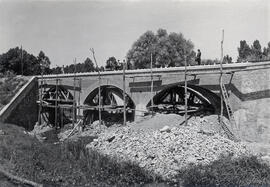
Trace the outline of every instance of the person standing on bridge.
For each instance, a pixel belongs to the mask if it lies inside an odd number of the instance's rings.
[[[196,60],[194,61],[197,61],[199,66],[200,64],[201,66],[201,52],[199,48],[196,56]]]

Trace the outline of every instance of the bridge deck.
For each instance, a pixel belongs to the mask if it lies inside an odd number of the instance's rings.
[[[223,64],[223,73],[230,73],[242,71],[249,71],[253,70],[270,68],[270,61],[266,61],[264,62],[249,62],[241,63]],[[196,75],[197,74],[220,74],[220,64],[217,64],[213,65],[187,66],[187,73],[190,74]],[[171,67],[169,68],[153,68],[152,70],[153,74],[154,74],[167,73],[165,72],[171,73],[175,72],[176,73],[184,73],[185,69],[185,67]],[[151,73],[151,69],[138,69],[134,70],[126,70],[125,74],[128,75],[132,75],[147,74]],[[71,74],[64,74],[44,75],[43,77],[44,79],[65,78],[70,77],[74,77],[74,73],[69,73]],[[110,71],[100,72],[102,77],[103,76],[118,75],[122,75],[122,70],[117,70],[119,71]],[[89,72],[85,73],[76,73],[76,77],[83,77],[98,76],[98,72]],[[37,78],[41,79],[42,77],[41,76],[37,76]]]

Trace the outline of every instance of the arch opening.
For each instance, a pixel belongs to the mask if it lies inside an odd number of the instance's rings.
[[[214,93],[209,90],[202,87],[188,84],[187,87],[187,111],[188,115],[203,115],[220,114],[220,97]],[[173,85],[162,90],[153,97],[153,106],[151,106],[151,99],[148,103],[146,107],[147,107],[148,111],[152,111],[160,113],[173,113],[181,115],[185,115],[185,89],[183,85]],[[226,115],[226,111],[224,114]]]
[[[64,125],[72,122],[73,114],[72,108],[71,107],[63,108],[58,106],[63,105],[73,105],[73,96],[70,91],[63,86],[62,85],[58,85],[56,90],[56,85],[44,85],[42,99],[44,105],[41,112],[42,120],[49,124],[53,126],[61,127]],[[57,109],[54,108],[56,107],[49,107],[51,106],[55,106],[56,103],[57,105]]]
[[[102,122],[103,120],[107,126],[111,125],[114,123],[121,123],[123,120],[123,108],[124,104],[123,97],[123,90],[115,86],[109,85],[104,85],[100,87],[101,97],[101,105],[102,109],[101,112],[101,116]],[[99,88],[97,87],[87,96],[84,102],[84,104],[89,106],[89,109],[84,110],[83,113],[86,125],[87,124],[89,124],[99,119],[99,113],[98,109],[99,103]],[[135,104],[129,95],[126,94],[126,117],[127,121],[133,121],[135,117]]]

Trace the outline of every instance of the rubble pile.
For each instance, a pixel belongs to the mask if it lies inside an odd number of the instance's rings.
[[[190,121],[188,126],[183,125],[179,126],[179,121],[175,119],[175,124],[163,124],[163,128],[158,129],[140,128],[133,128],[134,123],[129,124],[128,126],[115,128],[109,128],[100,133],[99,137],[89,144],[87,146],[88,149],[93,149],[99,151],[103,154],[119,159],[119,161],[129,161],[134,162],[143,168],[156,174],[161,176],[166,180],[172,180],[177,175],[179,170],[184,168],[191,164],[207,164],[217,159],[221,156],[231,156],[236,158],[243,154],[247,155],[248,153],[245,145],[241,143],[232,141],[223,136],[219,132],[219,128],[217,124],[210,125],[209,119],[214,121],[215,117],[208,117],[206,118],[197,118]],[[153,117],[156,119],[151,119],[151,123],[154,127],[154,120],[158,123],[165,119],[162,115]],[[149,123],[141,121],[140,123]],[[206,127],[204,130],[202,126]]]

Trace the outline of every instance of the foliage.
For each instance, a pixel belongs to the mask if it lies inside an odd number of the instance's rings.
[[[19,90],[19,89],[28,81],[24,79],[19,77],[15,77],[15,75],[11,73],[12,74],[6,74],[5,77],[0,79],[0,109],[5,105],[9,103],[9,102],[13,97]]]
[[[63,66],[62,68],[58,66],[54,68],[52,68],[52,72],[50,73],[55,74],[68,73],[72,73],[77,72],[75,73],[89,72],[93,72],[98,70],[97,66],[96,68],[95,66],[91,59],[87,57],[83,63],[77,63],[76,66],[74,64]],[[100,67],[100,70],[105,69],[102,67]]]
[[[133,68],[137,69],[140,68],[149,68],[151,60],[151,53],[152,55],[153,67],[168,67],[183,66],[185,61],[185,56],[188,64],[194,61],[195,53],[193,50],[194,46],[192,42],[184,38],[183,34],[179,33],[170,33],[169,35],[165,29],[159,29],[156,34],[152,31],[148,31],[141,35],[137,41],[133,44],[131,49],[127,52],[127,59],[128,63],[132,64]]]
[[[225,55],[223,58],[223,63],[232,63],[232,57],[228,56],[230,55]]]
[[[270,43],[269,41],[268,46],[263,48],[263,51],[261,45],[259,41],[260,40],[255,40],[251,46],[249,46],[245,40],[241,40],[240,42],[240,46],[238,49],[238,53],[239,55],[237,60],[238,62],[249,61],[257,61],[270,60]]]
[[[201,64],[206,65],[210,65],[219,64],[220,62],[220,60],[216,59],[212,60],[214,59],[203,59],[201,63]]]
[[[113,71],[118,70],[123,70],[123,64],[119,62],[119,60],[117,61],[115,57],[109,57],[109,58],[106,62],[105,70]],[[132,66],[130,62],[128,61],[126,64],[126,69],[132,69]]]
[[[33,56],[35,55],[30,54],[26,51],[19,48],[20,47],[14,47],[16,48],[12,48],[7,52],[0,55],[0,73],[4,73],[8,71],[12,72],[18,75],[21,74],[28,76],[26,75],[36,75],[41,74],[41,67],[44,63],[45,67],[44,68],[47,73],[51,70],[49,70],[50,60],[41,50],[38,57]]]
[[[109,58],[106,62],[105,69],[108,70],[117,70],[119,66],[119,65],[115,57],[109,57]]]
[[[269,57],[270,59],[270,43],[269,41],[267,47],[264,47],[263,50],[263,55]]]
[[[179,178],[181,182],[183,182],[182,186],[217,186],[215,185],[224,186],[258,186],[270,184],[270,169],[267,165],[260,162],[257,157],[253,156],[245,157],[234,159],[230,156],[226,157],[225,156],[214,162],[208,165],[204,165],[191,166],[184,170],[180,171]]]
[[[43,72],[43,73],[48,74],[49,74],[51,70],[50,69],[50,65],[51,63],[49,59],[45,54],[43,51],[40,51],[39,55],[37,56],[37,60],[39,65],[38,68],[41,68],[37,70],[40,72],[44,71]]]

